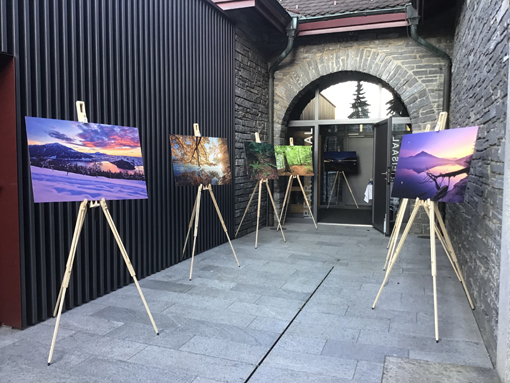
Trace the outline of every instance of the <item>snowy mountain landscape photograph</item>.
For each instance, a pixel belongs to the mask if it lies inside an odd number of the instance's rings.
[[[137,128],[91,123],[30,117],[25,117],[34,197],[35,203],[91,200],[147,199],[147,194],[144,169],[139,137]]]
[[[392,193],[392,197],[401,198],[411,198],[430,199],[438,202],[463,203],[468,180],[469,172],[474,151],[478,127],[471,127],[405,135],[403,139],[396,171]]]

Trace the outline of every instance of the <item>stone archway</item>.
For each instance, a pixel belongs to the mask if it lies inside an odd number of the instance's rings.
[[[345,71],[366,73],[379,79],[390,86],[400,97],[406,106],[410,116],[414,131],[424,130],[427,124],[435,124],[441,109],[442,101],[443,61],[409,40],[401,38],[376,42],[359,47],[346,47],[341,44],[323,44],[319,50],[317,45],[307,45],[296,48],[291,59],[275,74],[274,131],[275,142],[284,137],[290,112],[299,99],[306,91],[320,83],[321,79],[339,72]]]

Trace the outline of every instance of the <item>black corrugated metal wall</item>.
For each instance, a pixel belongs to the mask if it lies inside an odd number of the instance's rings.
[[[205,0],[0,0],[0,50],[15,55],[17,77],[18,171],[19,175],[23,326],[29,325],[50,317],[64,271],[78,210],[79,203],[33,204],[24,116],[75,120],[75,100],[85,100],[89,121],[135,127],[139,127],[146,174],[149,200],[111,201],[108,205],[139,279],[179,262],[197,187],[175,187],[171,167],[170,133],[192,134],[192,123],[199,122],[203,136],[228,137],[232,170],[234,151],[234,28],[230,20]],[[102,212],[89,209],[80,240],[66,302],[67,309],[76,306],[130,283],[131,279]],[[204,195],[200,218],[200,230],[196,248],[200,252],[223,243],[226,239],[209,196]],[[216,187],[214,191],[229,231],[233,231],[234,205],[234,185]]]

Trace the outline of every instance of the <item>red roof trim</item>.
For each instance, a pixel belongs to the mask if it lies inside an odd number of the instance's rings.
[[[325,21],[307,22],[300,23],[299,27],[300,31],[337,28],[340,27],[345,27],[361,25],[376,24],[399,21],[406,21],[406,13],[394,13],[392,14],[382,14],[366,16],[344,17],[346,18],[333,19]]]
[[[211,0],[223,10],[228,10],[244,8],[250,7],[254,7],[255,5],[255,0]]]
[[[299,36],[314,35],[343,32],[365,30],[378,29],[398,27],[404,27],[409,25],[407,21],[395,21],[397,22],[392,22],[369,24],[356,25],[344,27],[336,27],[320,29],[311,29],[303,31],[301,29],[298,35]]]

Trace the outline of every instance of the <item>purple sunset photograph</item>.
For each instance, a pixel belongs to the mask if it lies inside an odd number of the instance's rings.
[[[430,199],[437,202],[463,203],[468,180],[470,167],[478,131],[478,126],[405,135],[403,138],[391,196],[398,198],[411,198]]]
[[[38,203],[49,202],[62,202],[90,200],[148,199],[138,128],[91,123],[30,117],[25,117],[30,160],[34,202]]]

